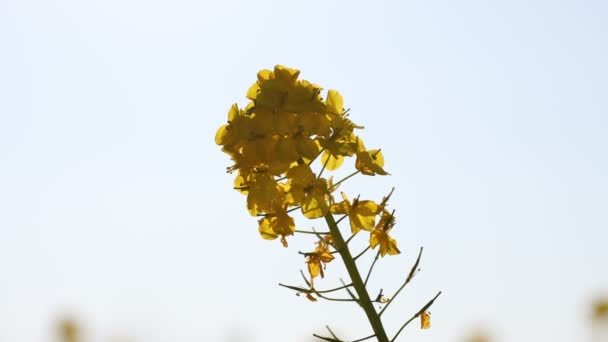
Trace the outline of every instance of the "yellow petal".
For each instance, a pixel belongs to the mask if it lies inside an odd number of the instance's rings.
[[[255,82],[255,83],[251,85],[246,94],[246,97],[251,100],[255,100],[257,96],[260,91],[260,86],[258,82]]]
[[[239,115],[239,111],[238,106],[236,103],[232,105],[228,113],[228,122],[231,122],[235,120],[235,118]]]
[[[297,148],[296,141],[291,137],[284,138],[280,138],[277,144],[277,156],[279,160],[287,162],[295,161],[299,158],[299,154]]]
[[[372,150],[368,151],[364,151],[356,153],[357,158],[355,164],[356,169],[360,171],[364,174],[373,176],[377,174],[382,175],[387,175],[388,173],[382,168],[384,164],[384,159],[381,151],[377,150]]]
[[[319,257],[322,262],[327,263],[331,262],[335,257],[328,251],[324,251]]]
[[[315,256],[309,256],[308,266],[308,270],[311,277],[311,279],[316,277],[320,275],[321,271],[321,267],[320,260]]]
[[[371,231],[374,227],[375,223],[375,217],[373,216],[358,215],[354,212],[349,213],[349,218],[352,234],[356,233],[362,229],[367,231]]]
[[[297,152],[303,157],[309,160],[311,160],[315,158],[319,152],[319,148],[315,141],[305,136],[301,135],[300,137],[296,138],[296,144]]]
[[[273,240],[277,238],[278,234],[275,233],[271,227],[270,223],[270,219],[266,217],[265,217],[260,220],[259,221],[259,232],[261,235],[263,239],[269,240]]]
[[[276,79],[280,80],[291,86],[295,84],[300,72],[299,70],[290,68],[280,65],[276,65],[274,69],[274,72]]]
[[[307,196],[302,207],[302,214],[309,219],[313,219],[322,217],[326,214],[329,209],[328,205],[324,199],[317,196]]]
[[[309,165],[305,164],[299,164],[289,169],[286,174],[287,178],[291,180],[293,184],[300,184],[307,187],[313,183],[315,179],[315,175]]]
[[[228,125],[222,125],[218,130],[216,133],[215,138],[215,143],[218,145],[225,145],[228,140]]]
[[[332,114],[340,115],[343,111],[343,99],[341,95],[338,91],[333,90],[329,90],[327,95],[327,99],[326,101],[328,109]]]
[[[295,225],[294,218],[288,215],[286,211],[282,210],[281,212],[276,214],[277,216],[273,218],[271,225],[274,232],[280,235],[285,236],[293,235],[295,231]]]
[[[325,150],[322,156],[322,157],[321,161],[324,166],[325,164],[326,169],[332,171],[337,170],[341,165],[343,163],[344,157],[340,155],[336,156],[332,155],[328,150]]]
[[[234,181],[234,185],[235,189],[241,193],[245,194],[249,193],[248,192],[247,184],[243,176],[239,173],[235,179]]]
[[[349,209],[349,204],[344,201],[330,205],[330,211],[332,214],[343,215],[348,213]]]
[[[390,255],[395,255],[400,254],[400,250],[398,249],[396,240],[393,238],[389,236],[388,239],[387,249],[387,253]]]
[[[271,70],[265,69],[263,69],[258,72],[257,76],[259,84],[261,85],[265,82],[273,78],[274,78],[274,74]]]
[[[378,234],[380,230],[376,229],[370,234],[370,241],[369,239],[370,247],[373,249],[380,243]]]

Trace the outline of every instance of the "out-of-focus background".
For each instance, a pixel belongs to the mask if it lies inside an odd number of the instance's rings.
[[[314,239],[290,239],[290,248],[259,238],[256,220],[245,211],[245,198],[232,189],[233,176],[223,172],[230,162],[213,142],[232,102],[245,103],[245,93],[259,69],[281,64],[303,70],[300,77],[342,93],[368,147],[381,147],[391,176],[354,179],[342,190],[378,200],[394,186],[393,204],[399,222],[394,231],[403,255],[383,259],[370,286],[392,293],[408,271],[420,245],[425,247],[421,272],[386,315],[388,331],[393,331],[440,289],[444,292],[432,309],[432,329],[423,331],[415,323],[403,332],[409,341],[458,341],[490,338],[494,341],[600,341],[606,328],[592,319],[593,305],[608,294],[608,62],[608,3],[604,1],[294,1],[2,0],[0,10],[0,341],[59,341],[58,325],[79,331],[81,341],[308,341],[328,323],[345,339],[366,336],[369,328],[362,313],[351,304],[311,302],[277,286],[278,281],[297,285],[304,261],[298,250],[311,250]],[[345,272],[333,262],[318,287],[332,287]],[[299,221],[302,228],[322,228],[322,222]]]

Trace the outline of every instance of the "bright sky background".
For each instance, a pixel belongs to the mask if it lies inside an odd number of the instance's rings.
[[[230,161],[212,141],[232,102],[246,103],[244,95],[259,69],[282,64],[303,70],[301,76],[328,89],[341,90],[354,121],[367,127],[361,133],[368,147],[382,147],[390,177],[361,178],[343,187],[347,192],[377,199],[396,186],[392,201],[399,223],[394,233],[404,254],[380,262],[372,287],[393,291],[408,271],[420,245],[425,247],[421,273],[388,313],[385,325],[392,332],[440,289],[444,292],[432,309],[432,330],[419,331],[417,321],[404,332],[403,341],[458,341],[480,326],[502,341],[586,341],[591,333],[588,315],[590,300],[608,291],[608,133],[608,3],[604,1],[312,1],[199,1],[77,0],[69,1],[1,0],[0,15],[0,341],[51,342],[54,322],[67,314],[82,320],[89,341],[238,341],[311,341],[310,334],[329,324],[345,338],[363,337],[369,331],[363,313],[351,304],[311,303],[276,285],[280,282],[297,284],[304,259],[296,251],[311,249],[312,239],[293,239],[289,250],[259,237],[256,221],[245,212],[245,198],[231,189],[233,176],[223,172]],[[345,271],[333,262],[320,286],[331,287]],[[316,228],[323,228],[320,221],[302,223]]]

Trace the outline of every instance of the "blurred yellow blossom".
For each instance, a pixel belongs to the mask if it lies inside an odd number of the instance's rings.
[[[593,303],[592,316],[594,320],[599,320],[608,318],[608,299],[599,299]]]

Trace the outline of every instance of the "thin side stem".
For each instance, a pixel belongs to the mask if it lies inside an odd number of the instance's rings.
[[[354,176],[359,173],[360,173],[360,171],[356,171],[348,175],[342,179],[335,183],[333,185],[329,190],[331,192],[335,190],[339,185],[340,184]]]
[[[417,269],[420,262],[423,249],[423,247],[421,247],[416,261],[412,267],[409,274],[405,281],[396,292],[389,300],[379,314],[381,316],[383,313],[405,287],[412,279]]]
[[[424,306],[413,316],[401,326],[401,327],[390,342],[394,342],[399,335],[406,326],[412,321],[418,317],[432,305],[442,292],[438,292],[436,296],[432,299]]]
[[[315,334],[313,334],[313,336],[324,341],[333,342],[344,342],[333,338],[330,338],[322,336]]]
[[[348,244],[358,233],[358,232],[353,234],[346,240],[346,244]]]
[[[279,282],[279,286],[281,286],[298,292],[307,293],[313,293],[318,294],[329,293],[337,291],[348,288],[349,287],[353,285],[351,284],[345,284],[342,286],[330,289],[324,290],[308,289],[296,286],[288,285],[280,283]]]
[[[375,257],[373,262],[372,263],[368,272],[366,278],[364,282],[364,285],[367,285],[367,283],[370,277],[374,267],[380,255],[380,252],[378,252]]]
[[[322,235],[327,235],[331,233],[329,232],[319,232],[303,230],[296,230],[293,232],[298,233],[305,234]]]
[[[370,246],[367,246],[364,250],[354,257],[353,259],[356,260],[364,254],[370,249]]]
[[[338,339],[336,340],[340,340],[340,338],[338,338],[336,334],[332,331],[330,327],[327,324],[326,329],[329,331],[333,338]]]
[[[346,290],[350,297],[358,302],[359,302],[355,295],[353,294],[351,290],[347,287]],[[341,277],[340,279],[341,283],[344,284],[345,284],[345,283]],[[352,284],[351,285],[352,287]]]
[[[372,338],[376,336],[377,335],[369,335],[369,336],[355,340],[351,341],[354,342],[359,342],[367,340]]]

